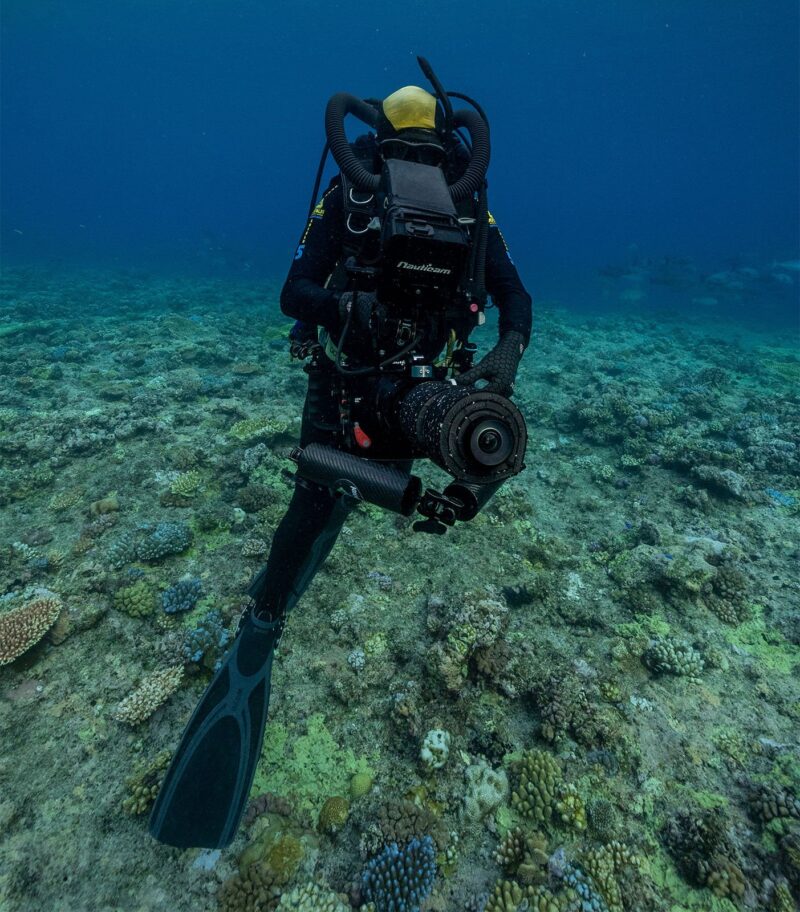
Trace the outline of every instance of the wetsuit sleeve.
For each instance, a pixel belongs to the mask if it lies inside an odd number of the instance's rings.
[[[306,323],[320,325],[334,333],[338,328],[338,295],[324,287],[342,251],[343,209],[341,185],[337,184],[325,193],[311,215],[296,251],[294,259],[280,296],[280,306],[283,314]]]
[[[501,335],[509,331],[518,331],[524,336],[525,346],[529,343],[532,325],[532,298],[523,285],[519,275],[509,255],[506,243],[495,221],[490,214],[490,226],[487,244],[485,281],[487,290],[499,310],[499,330]]]

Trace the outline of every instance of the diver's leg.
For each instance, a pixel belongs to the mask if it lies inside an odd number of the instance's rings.
[[[328,488],[303,480],[298,480],[287,512],[275,532],[267,564],[253,581],[248,591],[254,602],[253,611],[260,618],[276,618],[284,616],[299,599],[330,552],[353,505],[349,499],[335,495]]]

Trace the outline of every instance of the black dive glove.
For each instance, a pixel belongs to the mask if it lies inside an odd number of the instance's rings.
[[[524,349],[524,336],[518,331],[510,331],[503,334],[496,345],[474,367],[455,378],[458,385],[470,385],[482,379],[490,381],[483,389],[508,397],[513,394],[516,374]]]
[[[344,328],[349,313],[353,313],[350,319],[350,332],[364,333],[374,331],[382,316],[383,308],[377,299],[377,295],[373,292],[359,292],[345,291],[340,295],[338,304],[340,328]]]

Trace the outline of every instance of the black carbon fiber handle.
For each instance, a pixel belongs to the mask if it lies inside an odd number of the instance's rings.
[[[406,516],[414,512],[422,492],[422,482],[417,476],[405,474],[392,467],[317,443],[311,443],[294,455],[300,476],[306,479],[336,490],[344,490],[357,498]]]

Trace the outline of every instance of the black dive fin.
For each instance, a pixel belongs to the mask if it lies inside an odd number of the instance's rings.
[[[160,842],[182,848],[194,847],[223,848],[233,840],[246,804],[261,751],[268,710],[274,650],[281,631],[281,621],[263,622],[251,614],[245,621],[223,664],[210,683],[193,714],[168,770],[150,817],[149,828],[151,835]]]

